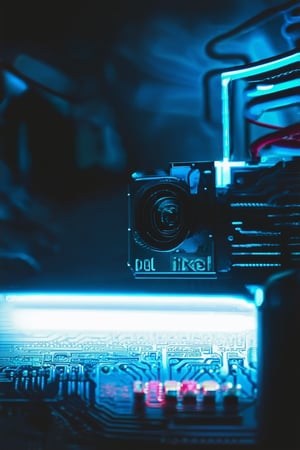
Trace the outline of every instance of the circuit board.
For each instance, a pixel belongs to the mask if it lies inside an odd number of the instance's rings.
[[[31,441],[46,439],[47,445],[33,448],[45,448],[54,445],[58,448],[95,448],[103,440],[108,443],[113,441],[165,445],[195,444],[216,445],[251,445],[255,439],[255,414],[257,355],[255,328],[219,331],[180,331],[176,333],[169,331],[101,331],[101,325],[98,330],[82,331],[40,330],[28,325],[28,330],[14,328],[11,312],[2,316],[0,348],[0,372],[1,430],[9,442],[22,437],[27,422],[26,433],[31,435]]]

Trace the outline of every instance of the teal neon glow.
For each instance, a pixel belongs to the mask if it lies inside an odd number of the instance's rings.
[[[216,187],[224,187],[231,183],[231,168],[236,167],[244,167],[246,166],[246,162],[242,161],[232,161],[225,160],[221,161],[216,161],[214,162],[216,178]]]
[[[286,56],[280,57],[276,59],[270,60],[257,64],[257,63],[225,72],[221,74],[222,98],[222,110],[223,132],[223,161],[230,161],[232,146],[231,137],[232,133],[231,124],[231,103],[230,91],[232,87],[232,82],[240,80],[246,81],[251,77],[257,76],[259,80],[260,76],[268,77],[272,76],[272,72],[279,69],[283,72],[288,71],[288,67],[300,63],[300,52],[296,52]],[[294,87],[299,87],[299,79],[282,83],[281,89],[279,83],[272,87],[277,91],[284,92]],[[257,85],[261,87],[261,83]],[[260,95],[264,94],[260,91]],[[255,92],[258,94],[259,90]]]
[[[265,84],[257,85],[255,89],[247,91],[247,96],[252,98],[257,97],[259,97],[263,95],[272,94],[276,93],[293,89],[298,89],[299,87],[299,79],[292,79],[287,81],[279,83],[273,84]]]

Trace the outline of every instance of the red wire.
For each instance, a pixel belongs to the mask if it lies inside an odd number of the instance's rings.
[[[300,148],[300,122],[292,125],[278,129],[277,131],[269,134],[257,140],[251,144],[250,149],[253,159],[257,159],[259,157],[259,153],[262,148],[269,145],[273,144],[284,147],[289,148]]]
[[[247,120],[248,122],[253,124],[256,125],[267,128],[278,130],[283,129],[283,127],[275,125],[270,124],[268,123],[257,121],[254,119],[252,119],[248,118]]]

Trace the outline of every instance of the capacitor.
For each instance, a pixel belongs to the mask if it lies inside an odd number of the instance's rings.
[[[215,409],[216,403],[216,393],[219,391],[220,387],[219,383],[218,383],[214,380],[206,380],[201,383],[201,387],[202,399],[203,408],[208,411],[212,411]]]
[[[300,329],[300,271],[295,269],[282,272],[271,276],[264,285],[264,298],[258,307],[258,407],[257,411],[258,425],[258,436],[259,448],[268,449],[276,448],[289,449],[300,449],[299,414],[295,410],[300,403],[300,391],[297,386],[298,376],[295,367],[295,359],[299,354],[300,337],[298,333]]]
[[[145,387],[143,382],[139,380],[135,380],[133,386],[134,402],[134,406],[135,412],[141,412],[145,407]]]
[[[221,386],[221,390],[223,395],[223,402],[224,412],[227,413],[233,414],[237,412],[238,411],[239,401],[240,394],[242,386],[239,384],[234,384],[230,382],[226,382]]]
[[[166,380],[164,384],[164,394],[165,402],[174,404],[177,403],[181,385],[179,384],[181,383],[175,380]]]

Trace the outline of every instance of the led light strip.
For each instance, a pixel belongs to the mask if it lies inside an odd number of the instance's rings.
[[[249,302],[245,297],[236,295],[229,296],[219,295],[156,295],[134,294],[90,294],[8,293],[2,295],[2,305],[9,307],[9,314],[15,330],[30,331],[36,330],[61,331],[136,332],[140,333],[147,332],[240,332],[256,329],[256,308],[254,302]]]
[[[243,332],[247,330],[256,330],[256,325],[255,314],[246,314],[226,312],[165,311],[113,310],[89,309],[63,309],[57,308],[53,309],[47,308],[24,308],[12,310],[12,319],[15,329],[22,331],[38,330],[57,331],[88,331],[111,332],[136,332],[140,333],[151,332],[172,332],[176,333],[185,332],[191,333],[200,332]]]
[[[142,293],[121,294],[115,293],[107,294],[101,293],[89,294],[67,293],[7,293],[2,295],[2,301],[11,304],[27,306],[46,306],[74,307],[79,306],[84,307],[95,306],[112,308],[120,308],[124,309],[137,306],[140,309],[154,309],[175,308],[182,307],[185,309],[206,309],[208,308],[213,309],[225,307],[226,309],[240,310],[241,307],[246,310],[252,310],[252,305],[243,295],[183,295],[179,294],[175,295],[154,294],[150,295]]]

